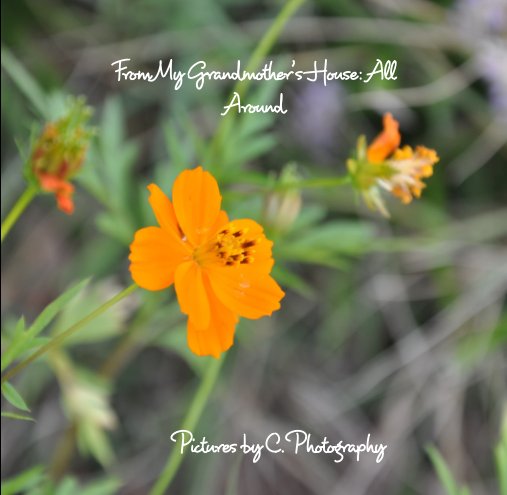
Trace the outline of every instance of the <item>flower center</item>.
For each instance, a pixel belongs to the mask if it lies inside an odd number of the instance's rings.
[[[254,261],[255,247],[259,240],[248,235],[248,228],[240,229],[236,229],[233,224],[229,224],[226,228],[222,229],[211,241],[196,248],[193,255],[194,260],[201,265],[212,263],[224,266],[233,266],[250,264]]]

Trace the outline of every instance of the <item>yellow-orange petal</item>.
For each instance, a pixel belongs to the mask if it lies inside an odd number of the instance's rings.
[[[134,239],[130,246],[130,253],[129,257],[130,263],[130,270],[133,280],[142,288],[155,291],[164,289],[168,287],[173,283],[175,271],[177,266],[184,261],[189,258],[190,254],[182,242],[176,239],[161,228],[157,227],[148,227],[140,229],[136,233]]]
[[[162,229],[175,234],[177,237],[181,237],[181,232],[179,228],[173,206],[170,200],[156,184],[151,184],[146,187],[150,192],[149,201],[158,223]]]
[[[255,319],[268,315],[280,308],[280,300],[284,297],[284,293],[272,277],[268,275],[260,276],[256,269],[256,264],[232,267],[208,267],[207,272],[211,286],[218,299],[231,311],[246,318]]]
[[[210,324],[210,318],[211,312],[209,299],[204,284],[204,275],[199,265],[192,260],[181,264],[177,267],[175,275],[175,288],[181,311],[189,316],[189,320],[195,328],[202,330],[206,329]]]
[[[204,171],[201,166],[195,169],[183,171],[177,178],[174,183],[172,196],[175,213],[179,224],[186,238],[195,246],[199,245],[210,236],[220,211],[221,197],[217,183],[213,176],[208,172]]]
[[[401,141],[401,136],[399,132],[399,124],[393,117],[391,113],[385,113],[383,119],[383,130],[374,140],[367,149],[367,158],[370,163],[381,163],[392,153],[397,149]]]
[[[233,344],[235,329],[238,319],[236,315],[225,307],[216,297],[209,286],[209,284],[205,284],[206,290],[209,298],[211,311],[211,317],[208,327],[204,329],[198,329],[189,318],[187,326],[187,340],[189,347],[194,354],[201,356],[206,356],[210,355],[218,358],[222,352],[227,351]]]

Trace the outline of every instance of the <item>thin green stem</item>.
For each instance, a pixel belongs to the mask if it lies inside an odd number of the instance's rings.
[[[276,42],[287,22],[301,5],[303,4],[305,0],[289,0],[281,10],[268,30],[261,39],[250,58],[246,68],[246,72],[252,72],[256,70],[266,55],[269,53]],[[242,81],[238,81],[233,91],[238,92],[240,96],[243,96],[247,91],[252,81],[249,78]]]
[[[29,184],[26,188],[22,195],[18,199],[4,220],[1,225],[1,243],[4,239],[8,233],[16,222],[19,217],[30,203],[37,193],[39,189],[35,184]]]
[[[34,353],[26,359],[22,361],[5,373],[1,380],[2,385],[6,381],[10,379],[38,358],[51,350],[56,348],[65,340],[101,314],[134,291],[138,286],[134,283],[106,302],[89,314],[63,332],[54,337],[52,340],[40,348]]]
[[[287,183],[283,183],[275,184],[272,188],[272,190],[277,191],[283,191],[293,189],[307,189],[330,188],[337,187],[351,183],[351,179],[349,175],[345,175],[347,176],[324,178],[317,178],[298,181],[291,182]]]
[[[303,3],[306,0],[288,0],[271,25],[257,45],[248,62],[245,71],[248,72],[254,72],[266,56],[272,49],[285,25],[295,12]],[[236,114],[229,112],[221,120],[210,146],[211,162],[217,158],[218,152],[225,140],[233,124]],[[245,95],[252,81],[249,78],[236,83],[231,93],[230,100],[235,93],[238,93],[241,97]]]
[[[151,298],[149,302],[142,305],[137,315],[131,322],[127,330],[122,337],[113,351],[103,363],[98,372],[98,376],[109,381],[115,379],[117,375],[130,357],[137,343],[138,334],[144,329],[144,324],[149,317],[153,314],[154,306],[153,300]],[[53,480],[59,480],[66,473],[74,455],[78,426],[74,418],[70,423],[57,443],[49,471]]]
[[[210,394],[213,389],[218,377],[224,358],[212,359],[202,376],[200,384],[196,392],[180,428],[182,430],[193,431],[195,428],[201,416]],[[149,495],[162,495],[167,489],[174,478],[184,457],[186,450],[181,453],[181,445],[179,440],[171,452],[164,468],[160,476],[151,490]]]
[[[155,308],[151,299],[150,302],[145,302],[134,319],[131,322],[128,329],[112,352],[102,364],[98,372],[99,376],[108,380],[113,380],[120,371],[138,343],[138,337],[140,332],[144,330],[144,325],[150,316],[151,317]]]
[[[75,448],[75,440],[77,433],[77,424],[74,419],[66,428],[63,435],[57,443],[49,469],[50,476],[52,480],[57,481],[61,479],[67,470],[68,465],[74,454]]]
[[[245,190],[238,191],[230,190],[226,192],[227,195],[236,194],[263,193],[267,193],[292,190],[316,189],[321,188],[333,188],[351,184],[352,180],[349,175],[344,175],[346,176],[318,178],[287,182],[261,182],[246,184],[239,184],[241,189],[245,188]]]

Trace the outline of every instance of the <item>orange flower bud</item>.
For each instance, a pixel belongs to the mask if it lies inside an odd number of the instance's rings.
[[[91,115],[91,109],[86,106],[83,99],[72,99],[66,115],[55,121],[46,124],[41,134],[33,145],[28,173],[39,185],[42,190],[55,195],[59,209],[68,214],[72,213],[74,209],[72,198],[74,187],[69,181],[72,177],[78,173],[84,161],[91,137],[94,132],[85,126]]]

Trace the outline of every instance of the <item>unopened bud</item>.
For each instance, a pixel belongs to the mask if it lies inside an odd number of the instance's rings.
[[[75,187],[68,181],[78,173],[84,161],[93,132],[87,125],[92,113],[90,108],[86,106],[83,98],[69,100],[69,110],[64,116],[57,120],[46,124],[41,134],[32,146],[31,158],[29,165],[28,175],[39,184],[42,190],[55,194],[59,208],[66,213],[72,213],[73,209],[72,195]]]
[[[297,218],[301,209],[302,202],[300,190],[296,187],[300,179],[294,164],[289,164],[283,170],[276,185],[275,189],[266,196],[264,207],[264,217],[267,225],[274,229],[282,232],[288,230]]]

